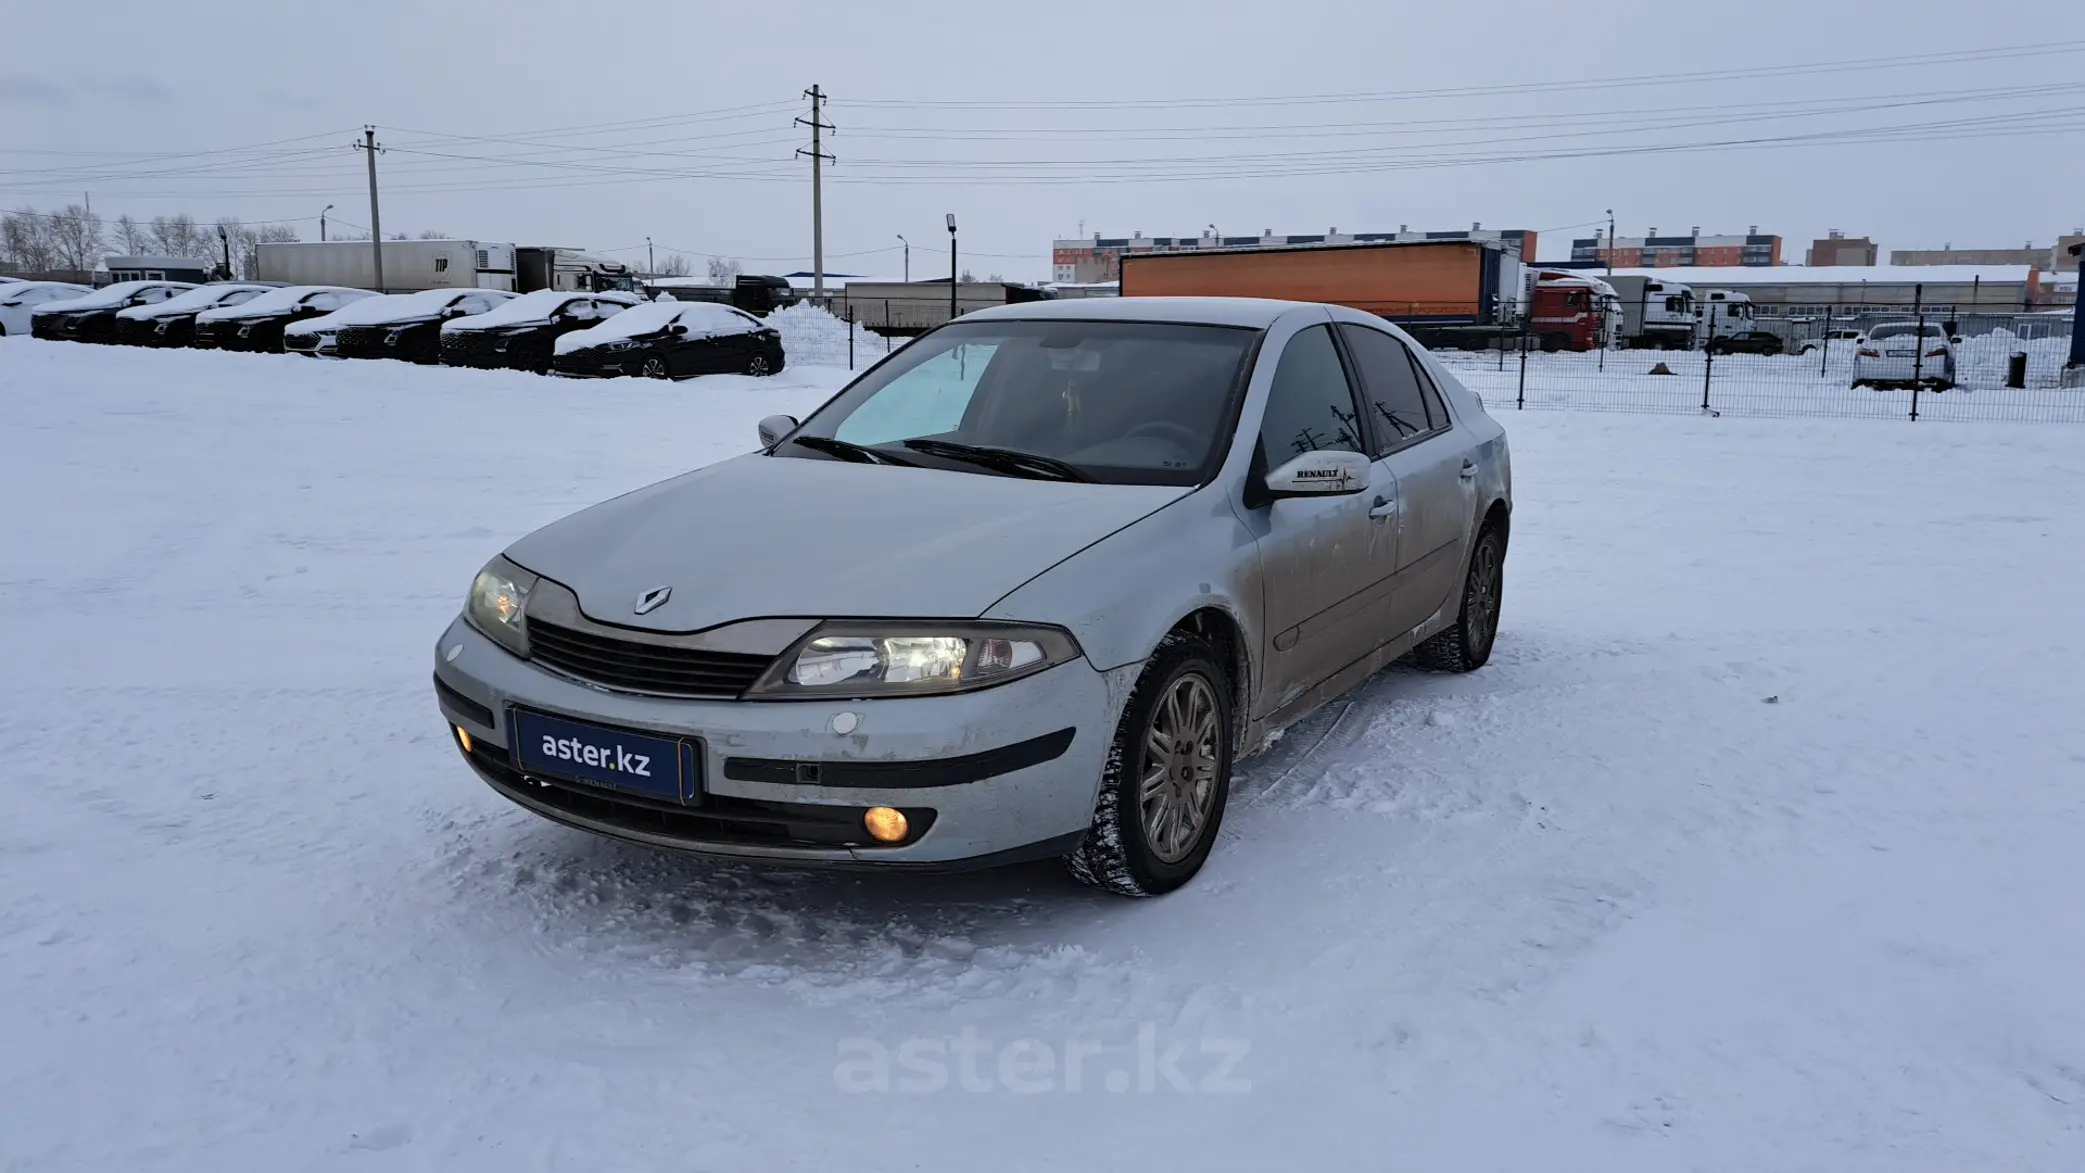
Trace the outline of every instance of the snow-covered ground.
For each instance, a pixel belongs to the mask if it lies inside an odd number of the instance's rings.
[[[495,797],[456,759],[430,697],[431,646],[480,563],[516,535],[581,505],[751,446],[758,417],[815,405],[846,372],[795,363],[781,377],[575,383],[511,374],[186,351],[148,352],[10,340],[0,344],[0,1104],[0,1169],[293,1169],[785,1169],[2052,1170],[2085,1168],[2085,813],[2079,588],[2085,569],[2085,430],[2050,427],[1509,412],[1519,496],[1503,634],[1492,665],[1468,678],[1386,672],[1243,767],[1220,849],[1195,885],[1163,900],[1130,902],[1077,890],[1048,866],[940,879],[770,872],[662,855],[550,826]]]

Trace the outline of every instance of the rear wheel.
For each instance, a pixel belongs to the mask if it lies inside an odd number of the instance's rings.
[[[1126,704],[1103,775],[1092,824],[1080,846],[1066,858],[1070,872],[1083,883],[1122,895],[1147,897],[1180,888],[1200,870],[1214,844],[1226,805],[1231,764],[1231,683],[1215,650],[1199,637],[1176,631],[1161,641]]]
[[[1486,664],[1495,643],[1502,599],[1505,540],[1498,527],[1487,525],[1481,530],[1470,558],[1460,609],[1455,624],[1415,648],[1415,658],[1422,667],[1435,671],[1470,672]]]
[[[640,373],[642,377],[654,379],[669,379],[669,372],[667,363],[663,355],[654,353],[648,355],[644,358],[640,368]]]

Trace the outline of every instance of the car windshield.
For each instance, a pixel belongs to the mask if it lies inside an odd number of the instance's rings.
[[[903,460],[987,473],[995,468],[905,448],[905,441],[925,439],[1037,455],[1068,464],[1089,479],[1109,483],[1189,485],[1203,481],[1208,463],[1222,454],[1217,437],[1228,436],[1241,369],[1259,332],[1231,327],[1161,323],[1009,320],[953,324],[917,340],[846,389],[804,423],[799,435],[887,449]],[[811,447],[790,442],[776,451],[779,456],[831,458]]]
[[[1898,323],[1877,326],[1869,335],[1870,340],[1883,340],[1893,338],[1919,336],[1934,338],[1944,337],[1944,333],[1938,325],[1929,324],[1922,327],[1914,323]]]

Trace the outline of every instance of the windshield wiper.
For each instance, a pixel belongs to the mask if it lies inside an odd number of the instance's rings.
[[[901,458],[890,452],[834,438],[811,435],[798,435],[790,438],[790,442],[851,462],[885,464],[908,467],[916,467],[914,462]]]
[[[973,464],[1014,475],[1033,478],[1086,482],[1093,479],[1075,466],[1054,457],[1008,449],[927,438],[916,438],[903,441],[904,447],[930,455]]]

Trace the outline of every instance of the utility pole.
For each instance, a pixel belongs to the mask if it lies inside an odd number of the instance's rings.
[[[328,204],[321,212],[319,216],[319,227],[321,242],[325,242],[327,238],[327,224],[326,219],[327,213],[333,209],[334,205]]]
[[[946,224],[950,237],[950,300],[951,320],[959,316],[957,295],[958,287],[957,242],[957,227],[956,216],[949,212],[946,216]]]
[[[353,145],[367,154],[371,226],[371,237],[376,291],[380,293],[384,290],[383,264],[381,251],[382,237],[379,208],[376,156],[382,149],[375,139],[374,126],[366,126],[364,141]]]
[[[805,94],[811,101],[810,119],[795,119],[797,125],[810,125],[812,136],[811,145],[808,151],[799,149],[797,155],[809,154],[812,167],[813,267],[814,297],[822,300],[825,296],[822,229],[822,163],[833,158],[822,151],[821,132],[836,129],[822,121],[822,104],[826,97],[815,83]]]
[[[655,264],[652,238],[646,236],[647,248],[647,276],[656,278],[657,274]]]
[[[1613,275],[1613,260],[1616,247],[1614,214],[1612,209],[1607,209],[1609,219],[1606,255],[1606,275],[1610,277]]]
[[[901,234],[897,234],[897,238],[900,240],[904,247],[903,258],[904,256],[904,281],[909,284],[909,241]]]

